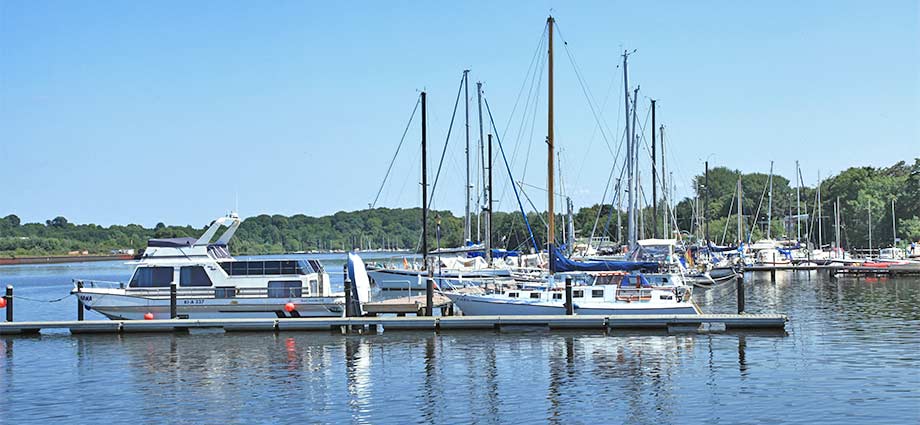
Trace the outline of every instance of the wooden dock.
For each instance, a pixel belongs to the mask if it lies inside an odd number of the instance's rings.
[[[419,316],[423,315],[427,305],[425,293],[420,295],[412,296],[369,302],[361,306],[367,316],[375,316],[379,314],[395,314],[398,316],[404,316],[407,314],[415,314]],[[433,306],[437,309],[441,309],[441,315],[452,315],[453,309],[453,304],[449,298],[439,293],[435,293],[433,297]]]
[[[726,330],[747,329],[783,331],[788,320],[787,316],[778,314],[704,314],[700,315],[625,315],[613,316],[591,315],[555,316],[502,316],[392,317],[324,318],[221,319],[193,320],[147,320],[139,321],[117,320],[27,322],[0,322],[0,335],[35,335],[50,329],[66,329],[72,334],[100,333],[105,334],[120,334],[162,332],[185,333],[198,330],[207,330],[223,332],[254,331],[270,332],[289,331],[323,331],[343,332],[352,331],[409,330],[442,332],[454,330],[499,330],[510,327],[533,327],[553,329],[588,329],[603,330],[607,332],[619,330],[659,330],[689,332],[699,332],[708,329]]]

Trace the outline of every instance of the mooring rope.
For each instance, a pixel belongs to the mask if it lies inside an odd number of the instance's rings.
[[[18,295],[13,295],[13,299],[19,299],[27,301],[37,302],[50,303],[54,303],[62,301],[74,295],[73,294],[69,294],[60,298],[48,300],[37,299],[33,298],[25,297]]]

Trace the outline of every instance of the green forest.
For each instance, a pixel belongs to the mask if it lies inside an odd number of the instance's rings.
[[[839,197],[842,246],[848,249],[868,248],[870,212],[873,248],[890,246],[896,236],[905,242],[920,240],[920,157],[909,164],[903,161],[888,167],[852,167],[821,182],[821,220],[817,216],[817,187],[802,187],[799,200],[803,212],[801,238],[817,244],[819,227],[825,246],[834,240],[834,206]],[[396,248],[416,251],[420,245],[420,208],[375,208],[320,217],[269,215],[253,216],[244,220],[230,247],[233,254],[263,254],[315,250]],[[116,249],[143,249],[149,238],[199,236],[208,226],[168,226],[159,222],[153,229],[134,224],[103,227],[93,224],[75,224],[60,216],[38,223],[22,223],[15,214],[0,219],[0,256],[63,255],[73,251],[87,251],[93,254],[107,254]],[[684,199],[677,203],[672,219],[687,237],[702,236],[701,215],[707,217],[710,238],[717,243],[738,241],[736,186],[740,176],[743,195],[744,238],[758,239],[765,235],[768,203],[765,197],[769,176],[763,173],[744,173],[724,167],[710,168],[708,188],[703,175],[694,176],[697,199]],[[772,236],[796,238],[795,219],[784,220],[796,211],[796,184],[776,174],[773,178]],[[617,240],[616,215],[624,213],[611,210],[610,204],[580,208],[574,215],[576,235],[582,237],[606,235]],[[493,216],[493,240],[496,247],[528,250],[532,245],[520,212],[496,212]],[[448,211],[430,211],[429,246],[458,247],[462,242],[463,218]],[[528,218],[537,244],[542,246],[546,239],[545,213],[528,212]],[[640,236],[651,237],[652,209],[646,206],[642,211],[645,225]],[[557,215],[557,239],[561,240],[563,217]],[[436,224],[440,223],[440,242],[437,237]]]

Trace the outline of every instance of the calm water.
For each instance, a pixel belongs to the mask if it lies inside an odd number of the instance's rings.
[[[0,422],[14,424],[52,420],[72,422],[197,423],[291,423],[295,422],[400,423],[733,423],[920,423],[920,279],[842,279],[831,283],[812,273],[780,274],[773,284],[766,273],[748,281],[749,312],[786,312],[791,318],[786,334],[733,333],[692,335],[606,334],[599,332],[548,332],[536,330],[461,333],[395,332],[364,336],[321,333],[71,336],[65,333],[34,337],[0,338]],[[118,263],[0,267],[0,283],[14,285],[19,296],[47,301],[67,294],[73,277],[126,281],[131,269]],[[73,297],[54,303],[17,299],[16,319],[74,319]],[[732,287],[696,291],[695,297],[706,312],[733,312],[735,295]],[[342,259],[328,255],[323,259],[329,271],[341,269]]]

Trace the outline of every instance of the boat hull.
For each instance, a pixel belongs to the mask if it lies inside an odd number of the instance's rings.
[[[565,305],[560,302],[530,302],[522,300],[507,300],[483,296],[447,293],[447,295],[466,316],[494,315],[565,315]],[[651,306],[646,303],[636,302],[630,303],[602,304],[598,303],[575,305],[575,313],[585,315],[648,315],[671,314],[699,314],[698,310],[691,302],[667,304],[658,304]]]
[[[228,298],[178,297],[176,307],[178,317],[186,319],[303,317],[342,317],[344,313],[344,297],[272,298]],[[170,299],[144,297],[107,291],[84,291],[77,292],[78,300],[86,309],[96,311],[111,319],[120,320],[143,320],[148,313],[153,315],[153,319],[170,319]],[[286,312],[285,305],[289,303],[294,304],[295,308],[292,312]]]

